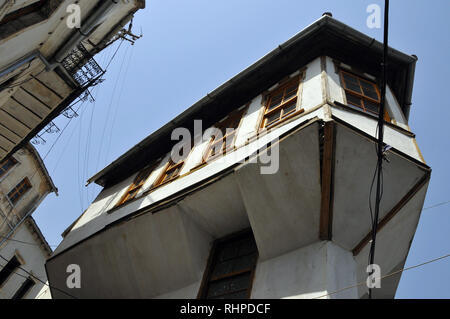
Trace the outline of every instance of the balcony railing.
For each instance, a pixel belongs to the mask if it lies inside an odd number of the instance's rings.
[[[77,47],[73,49],[70,53],[62,62],[63,66],[69,74],[73,77],[76,82],[82,86],[91,81],[97,77],[104,72],[103,70],[95,60],[86,48],[85,48],[81,42]]]

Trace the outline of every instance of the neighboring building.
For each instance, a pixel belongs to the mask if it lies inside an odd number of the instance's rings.
[[[21,148],[42,130],[52,128],[52,120],[68,109],[72,102],[100,79],[104,72],[101,66],[97,64],[93,57],[117,39],[121,38],[133,41],[137,38],[123,27],[132,19],[134,13],[145,6],[145,0],[116,1],[112,0],[83,0],[79,1],[65,0],[0,0],[0,161],[4,160]],[[76,26],[78,11],[81,24]]]
[[[371,228],[369,195],[377,160],[375,139],[380,98],[378,82],[380,77],[383,45],[377,41],[326,15],[221,86],[127,152],[89,180],[104,188],[85,213],[65,231],[63,241],[46,264],[50,285],[81,298],[308,298],[325,296],[329,298],[367,298],[367,287],[356,283],[365,282]],[[375,260],[384,275],[403,268],[419,219],[427,189],[431,171],[424,161],[408,122],[417,57],[390,49],[388,79],[385,142],[392,147],[386,153],[382,199]],[[171,150],[178,141],[171,140],[171,134],[182,126],[194,134],[194,148],[178,161],[171,159]],[[375,298],[394,298],[401,273],[382,280],[381,287],[373,292]],[[81,267],[81,289],[68,289],[66,269],[71,263]],[[216,127],[228,137],[202,138],[203,130],[195,130],[195,119],[202,120],[203,129]],[[68,297],[52,288],[52,296],[56,298]],[[335,294],[330,294],[346,287],[353,287]]]
[[[45,198],[49,194],[57,191],[38,153],[30,143],[17,152],[7,160],[0,164],[0,256],[0,299],[19,298],[35,299],[50,295],[44,291],[46,287],[37,277],[46,283],[47,279],[44,265],[47,258],[51,255],[52,251],[31,215]]]
[[[50,256],[52,251],[34,220],[30,215],[22,224],[21,223],[9,239],[4,242],[0,247],[0,255],[8,259],[8,262],[2,259],[0,261],[1,266],[0,275],[0,299],[51,299],[51,294],[48,285],[44,285],[43,282],[47,282],[47,276],[45,270],[45,262]]]

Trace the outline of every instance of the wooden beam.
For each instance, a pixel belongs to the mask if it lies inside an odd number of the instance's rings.
[[[321,197],[321,210],[320,214],[319,237],[322,240],[331,240],[332,238],[333,193],[333,165],[334,161],[335,139],[334,135],[335,126],[334,122],[325,122],[324,129],[323,154],[322,159]]]
[[[384,218],[378,223],[377,233],[399,212],[415,195],[430,179],[430,172],[427,172],[408,192],[394,207],[391,211],[386,214]],[[372,231],[370,231],[355,247],[352,251],[354,256],[358,255],[362,250],[370,241],[372,237]]]

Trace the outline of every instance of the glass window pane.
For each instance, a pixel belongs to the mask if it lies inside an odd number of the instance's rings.
[[[234,144],[235,132],[233,132],[233,133],[226,136],[226,139],[224,145],[224,151],[232,149]]]
[[[357,78],[348,74],[344,73],[343,74],[344,80],[346,88],[359,93],[362,93],[358,82]]]
[[[228,294],[223,295],[219,297],[213,298],[216,299],[247,299],[248,297],[248,290],[245,290],[241,291]]]
[[[294,101],[295,102],[291,103],[288,105],[284,107],[283,108],[283,117],[287,116],[290,113],[296,110],[296,102]]]
[[[248,255],[257,251],[256,243],[254,240],[244,239],[240,241],[239,250],[239,256],[243,256]]]
[[[212,279],[231,273],[233,271],[233,267],[234,263],[233,260],[228,260],[230,261],[225,261],[220,263],[216,265],[214,270],[212,274]]]
[[[278,121],[280,119],[281,111],[282,110],[279,110],[267,116],[267,119],[266,126]]]
[[[297,95],[298,87],[298,85],[300,84],[296,83],[294,85],[287,87],[286,92],[284,99],[284,101],[286,101],[293,97]]]
[[[134,198],[137,194],[140,188],[136,188],[138,189],[131,190],[129,193],[129,199]]]
[[[379,110],[379,104],[371,102],[372,101],[364,100],[364,105],[366,110],[376,114],[378,114]]]
[[[250,272],[248,272],[243,274],[232,277],[232,279],[230,282],[230,290],[233,291],[245,289],[249,289],[248,288],[250,284]]]
[[[364,95],[368,97],[378,101],[379,99],[376,89],[374,84],[361,80],[360,82],[363,90]]]
[[[233,266],[233,270],[231,271],[235,272],[250,269],[256,264],[257,257],[256,253],[254,254],[248,255],[240,257],[236,259],[234,259]]]
[[[282,101],[283,95],[283,93],[279,93],[271,98],[270,103],[268,107],[268,110],[271,110],[280,105]]]
[[[220,248],[219,259],[217,260],[222,261],[228,260],[234,258],[238,256],[239,248],[235,243],[237,242],[231,242],[221,247]]]
[[[347,103],[350,104],[357,106],[362,107],[361,104],[361,99],[357,97],[354,95],[347,93],[346,95],[347,99]]]
[[[225,294],[230,290],[230,286],[231,280],[230,278],[227,278],[213,282],[210,283],[207,295],[208,298],[215,297]]]
[[[211,282],[208,291],[207,297],[209,298],[220,297],[225,295],[231,293],[248,289],[250,285],[250,280],[251,280],[250,276],[250,272],[226,278],[213,282]]]
[[[223,149],[223,147],[224,141],[222,139],[218,141],[212,144],[211,144],[210,148],[210,152],[209,156],[213,156],[220,155]]]
[[[211,272],[207,279],[208,283],[202,296],[208,298],[247,298],[251,283],[252,277],[252,273],[257,261],[258,255],[256,244],[251,232],[246,234],[224,241],[218,243],[215,248],[211,266]]]

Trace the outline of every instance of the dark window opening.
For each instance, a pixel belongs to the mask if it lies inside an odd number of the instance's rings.
[[[256,243],[251,232],[246,232],[228,239],[218,240],[213,247],[203,283],[199,294],[199,298],[212,299],[246,299],[250,297],[251,290],[258,254]]]
[[[30,181],[27,179],[29,178],[25,178],[8,193],[8,197],[12,204],[16,204],[32,187]]]
[[[177,163],[172,158],[172,152],[168,161],[164,169],[164,170],[152,185],[151,190],[159,186],[170,182],[180,177],[180,174],[188,157],[194,146],[194,140],[191,140],[189,145],[185,145],[177,150],[178,152],[177,156],[181,156]]]
[[[18,256],[13,256],[9,262],[4,266],[0,272],[0,286],[1,286],[6,282],[9,277],[21,264],[17,257]]]
[[[237,130],[241,121],[243,114],[246,108],[232,112],[228,117],[213,126],[220,131],[221,135],[212,137],[211,140],[203,157],[203,164],[222,155],[224,155],[234,150],[235,142],[237,135]]]
[[[185,162],[182,160],[177,163],[173,162],[171,158],[168,164],[167,164],[165,169],[163,173],[156,181],[152,187],[154,188],[155,187],[169,182],[179,177]]]
[[[23,299],[26,295],[33,287],[35,284],[35,283],[31,278],[27,278],[16,292],[12,298],[13,299]]]
[[[4,176],[16,163],[17,165],[17,160],[16,160],[12,157],[10,157],[10,158],[3,162],[0,166],[0,178]]]
[[[146,168],[139,172],[136,177],[134,181],[128,189],[124,196],[121,199],[116,206],[119,206],[135,198],[140,190],[143,186],[155,167],[155,165]]]

